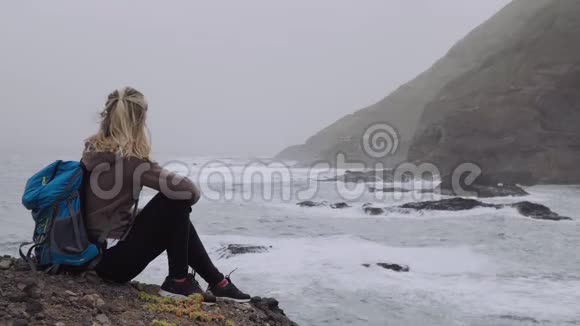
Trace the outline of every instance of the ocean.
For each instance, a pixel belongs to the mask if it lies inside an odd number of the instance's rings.
[[[201,183],[205,196],[193,209],[191,217],[216,265],[225,274],[237,268],[232,278],[240,288],[254,295],[277,298],[289,317],[301,325],[445,325],[580,325],[580,186],[538,186],[526,188],[530,195],[523,198],[499,198],[482,200],[491,203],[507,203],[525,200],[544,204],[559,214],[572,217],[572,221],[553,222],[534,220],[521,216],[513,209],[480,208],[461,212],[431,212],[408,214],[392,212],[382,216],[367,216],[361,206],[367,202],[377,206],[392,206],[412,201],[434,199],[417,193],[391,194],[378,198],[363,188],[347,201],[336,183],[315,181],[326,171],[315,171],[272,164],[251,164],[246,158],[185,158],[173,161],[168,167]],[[51,161],[46,158],[6,154],[0,160],[0,254],[16,255],[19,243],[31,239],[33,221],[19,202],[27,178]],[[138,277],[138,281],[161,283],[167,274],[166,257],[162,254]],[[229,244],[244,244],[271,247],[268,252],[221,258],[217,250]],[[327,203],[346,202],[352,207],[344,209],[325,207],[303,208],[295,204],[306,199]],[[410,273],[398,273],[380,268],[373,264],[383,262],[409,265]],[[144,205],[155,193],[147,189],[142,195]]]

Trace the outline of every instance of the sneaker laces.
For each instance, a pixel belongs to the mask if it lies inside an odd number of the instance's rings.
[[[230,280],[231,276],[234,272],[238,270],[238,268],[236,268],[224,277],[226,278],[226,279],[231,282]]]
[[[196,275],[197,275],[195,270],[193,270],[193,268],[191,269],[192,273],[188,274],[191,276],[191,280],[195,286],[196,284],[196,286],[201,289],[201,285],[200,284],[196,279]]]

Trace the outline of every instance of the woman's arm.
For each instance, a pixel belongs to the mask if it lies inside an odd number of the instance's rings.
[[[141,175],[141,185],[151,188],[160,192],[170,199],[188,201],[192,206],[200,200],[200,191],[196,185],[188,178],[169,171],[163,168],[156,162],[148,162],[148,167]]]

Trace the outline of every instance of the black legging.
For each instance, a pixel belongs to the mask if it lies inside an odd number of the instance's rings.
[[[187,277],[188,266],[192,267],[208,284],[213,285],[223,281],[224,277],[213,264],[189,218],[191,208],[186,201],[171,200],[159,192],[138,215],[132,228],[126,238],[104,252],[102,259],[96,268],[97,273],[103,278],[122,283],[130,281],[142,272],[146,266],[163,252],[167,250],[169,270],[169,278],[180,279]]]

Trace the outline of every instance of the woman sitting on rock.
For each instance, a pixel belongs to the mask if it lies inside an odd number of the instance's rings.
[[[88,172],[84,188],[84,203],[86,228],[92,240],[103,245],[104,251],[96,270],[99,276],[112,281],[124,283],[130,281],[142,272],[146,266],[163,252],[167,250],[169,274],[161,287],[160,296],[182,298],[198,293],[204,295],[205,302],[215,302],[216,297],[230,299],[241,302],[249,301],[250,296],[242,292],[214,266],[189,218],[191,208],[200,198],[200,191],[189,179],[167,171],[149,159],[151,150],[146,127],[147,102],[140,92],[132,88],[122,88],[111,93],[101,114],[102,120],[98,133],[87,140],[82,161]],[[158,194],[137,214],[137,205],[140,191],[143,186],[156,190]],[[204,292],[192,274],[188,274],[189,266],[209,284],[208,292]]]

